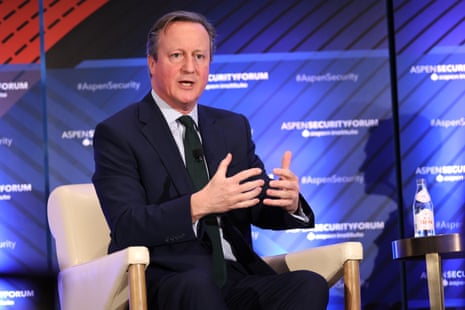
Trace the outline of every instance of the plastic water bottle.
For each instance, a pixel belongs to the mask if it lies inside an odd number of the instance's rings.
[[[435,231],[434,212],[432,200],[427,188],[425,179],[420,177],[417,181],[415,197],[413,205],[414,234],[415,237],[422,237],[435,235]]]

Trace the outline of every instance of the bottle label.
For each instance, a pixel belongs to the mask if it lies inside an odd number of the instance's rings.
[[[415,213],[415,224],[414,222],[415,227],[415,231],[432,230],[434,230],[434,215],[432,210],[428,209],[422,209],[424,210],[420,210],[416,215]]]
[[[431,201],[431,198],[427,190],[423,189],[421,189],[421,190],[417,192],[415,196],[415,200],[422,203],[426,203]]]

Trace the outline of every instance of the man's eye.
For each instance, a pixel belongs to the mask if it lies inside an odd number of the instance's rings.
[[[207,58],[205,54],[196,54],[195,57],[196,60],[200,62],[204,62]]]
[[[183,56],[182,55],[181,53],[172,53],[171,56],[171,58],[175,59],[179,59]]]

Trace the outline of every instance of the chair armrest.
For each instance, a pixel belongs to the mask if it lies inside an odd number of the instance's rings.
[[[279,273],[280,272],[298,270],[311,270],[323,276],[331,287],[343,276],[345,262],[350,260],[361,261],[363,258],[363,248],[361,242],[343,242],[340,243],[312,248],[290,253],[280,255],[265,257],[264,260],[274,269]]]
[[[125,249],[102,257],[90,262],[66,268],[59,273],[59,288],[61,303],[63,310],[102,309],[116,309],[127,303],[128,299],[128,268],[132,265],[141,265],[145,268],[149,263],[149,253],[147,247],[129,247]]]
[[[291,253],[268,257],[264,258],[269,264],[274,269],[278,272],[298,270],[308,270],[313,271],[323,276],[327,281],[330,287],[334,285],[343,275],[344,279],[344,301],[346,310],[357,310],[361,309],[360,283],[359,263],[363,258],[363,248],[361,242],[345,242],[336,244],[318,247]]]

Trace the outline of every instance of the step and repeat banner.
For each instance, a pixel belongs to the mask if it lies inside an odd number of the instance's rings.
[[[379,257],[379,247],[390,249],[390,241],[399,236],[395,224],[388,224],[390,214],[396,212],[395,189],[389,192],[391,199],[369,193],[375,191],[379,176],[368,176],[370,183],[365,182],[365,173],[375,167],[374,157],[387,164],[385,173],[394,167],[393,155],[382,151],[382,145],[393,143],[388,137],[378,145],[367,145],[370,134],[385,119],[391,118],[391,103],[386,13],[384,4],[376,0],[365,3],[313,1],[269,2],[249,1],[217,5],[213,3],[182,7],[203,12],[216,25],[218,33],[217,51],[214,57],[206,90],[200,101],[206,105],[229,109],[246,115],[250,120],[258,152],[269,170],[279,165],[285,149],[293,152],[292,168],[301,179],[301,190],[314,209],[318,224],[316,229],[281,232],[254,229],[255,248],[263,256],[355,239],[364,243],[366,257],[362,269],[365,304],[400,302],[400,266],[392,261],[389,255]],[[50,167],[50,189],[62,184],[88,182],[93,171],[92,148],[93,130],[97,122],[146,94],[149,90],[144,44],[147,30],[155,19],[165,12],[179,7],[166,5],[160,9],[152,5],[133,8],[123,24],[117,12],[129,11],[131,4],[109,2],[47,53],[47,96],[49,151]],[[331,291],[333,307],[340,308],[343,303],[343,285],[341,281]],[[111,35],[94,31],[101,24],[112,25]],[[74,43],[84,38],[93,44],[81,46],[77,51]]]
[[[418,1],[394,1],[395,7],[394,21],[396,29],[396,44],[399,114],[399,124],[402,164],[405,214],[410,214],[415,190],[415,178],[422,177],[426,179],[435,209],[435,234],[464,233],[465,181],[465,50],[464,42],[465,24],[464,17],[465,1],[441,1],[426,3]],[[465,261],[461,259],[443,259],[443,281],[445,288],[446,307],[465,307]],[[429,306],[424,297],[427,293],[425,263],[408,263],[407,268],[407,295],[410,308]],[[406,233],[413,232],[412,219],[406,222]]]
[[[56,274],[56,259],[46,220],[46,200],[48,192],[63,184],[90,182],[93,169],[92,139],[95,126],[101,120],[146,95],[150,88],[145,56],[145,40],[148,29],[159,16],[175,9],[195,10],[206,15],[218,30],[217,50],[213,60],[207,88],[200,101],[206,105],[229,109],[246,115],[250,120],[258,153],[269,171],[278,166],[285,149],[293,152],[292,170],[299,176],[301,191],[316,213],[316,228],[309,230],[270,231],[253,228],[254,246],[261,255],[271,255],[345,241],[363,242],[365,258],[361,265],[362,302],[365,309],[386,309],[399,307],[402,299],[402,264],[392,260],[391,241],[401,238],[402,229],[411,237],[410,210],[416,175],[426,176],[436,209],[436,232],[445,233],[463,231],[463,180],[464,102],[465,82],[459,70],[465,71],[460,33],[464,33],[465,21],[460,17],[465,1],[438,1],[420,5],[406,1],[394,1],[399,113],[403,184],[396,184],[395,138],[389,45],[387,4],[382,1],[252,1],[232,2],[212,1],[167,3],[163,1],[90,1],[61,1],[43,1],[44,62],[40,62],[40,45],[35,46],[35,58],[15,60],[17,48],[12,48],[9,56],[0,55],[4,65],[0,66],[0,205],[3,216],[0,225],[0,266],[2,275]],[[465,306],[463,260],[445,261],[446,305]],[[428,304],[424,263],[407,264],[409,308],[423,307]],[[10,280],[8,288],[0,287],[0,303],[20,302],[8,297],[18,292],[41,295],[33,286],[18,286]],[[343,307],[343,282],[331,288],[330,310]],[[22,12],[23,6],[8,4],[11,12]],[[403,189],[404,202],[399,202],[398,189]],[[38,33],[40,22],[36,20],[34,33]]]
[[[50,253],[45,203],[46,197],[45,191],[46,177],[45,156],[46,150],[44,124],[44,91],[42,85],[42,75],[40,63],[39,6],[37,2],[25,3],[19,8],[18,1],[1,1],[0,7],[0,159],[0,309],[49,309],[54,296],[54,279],[44,276],[50,268]]]

